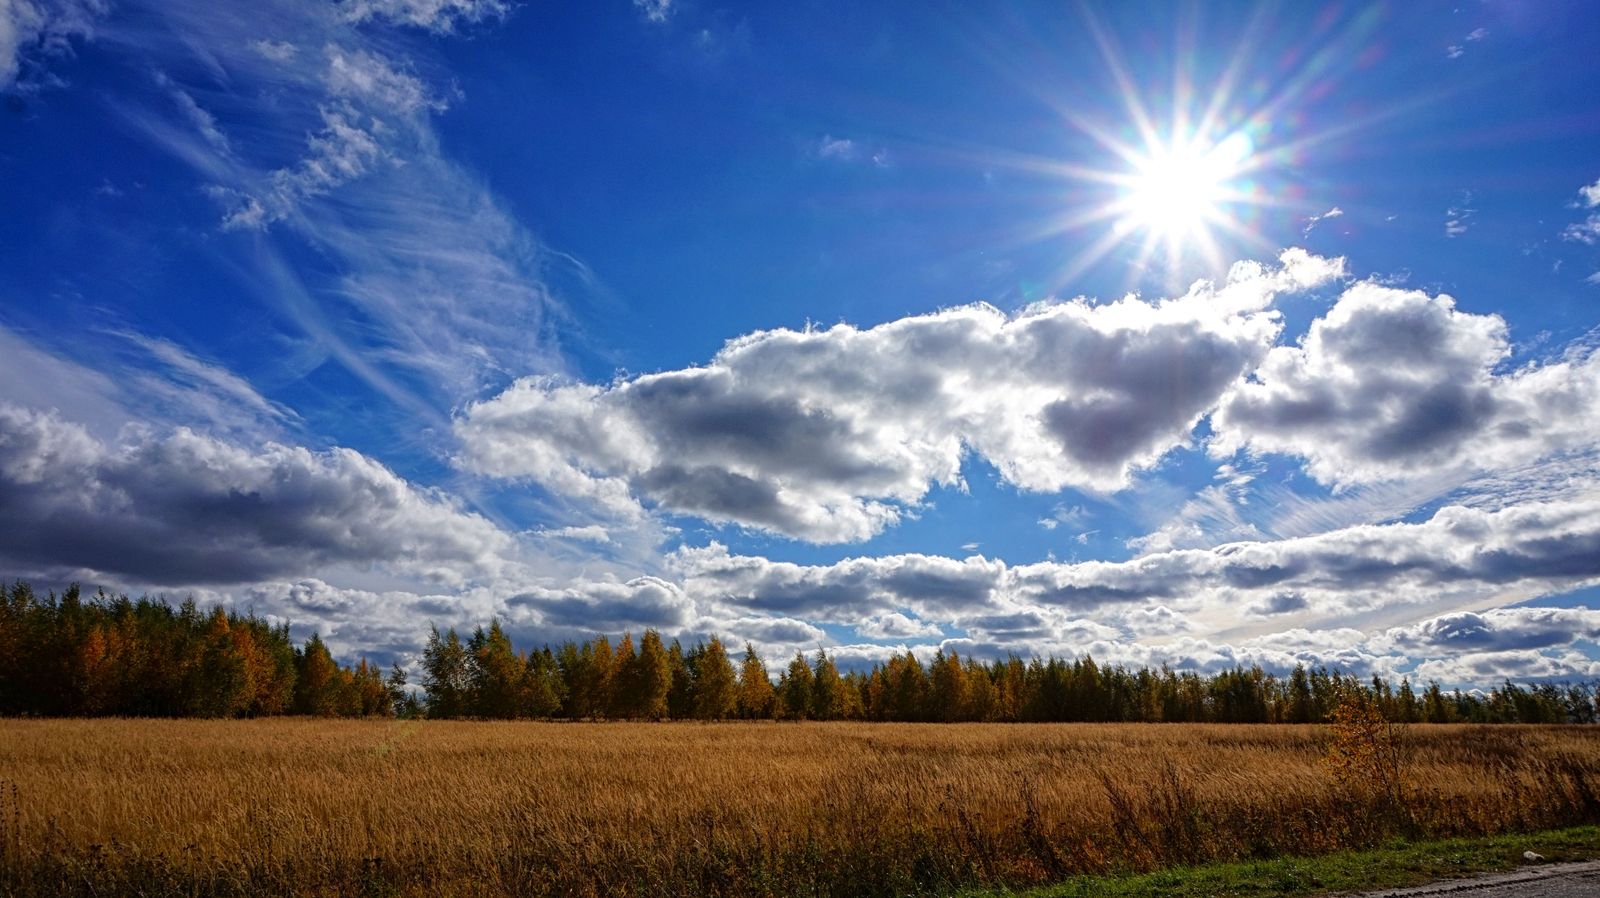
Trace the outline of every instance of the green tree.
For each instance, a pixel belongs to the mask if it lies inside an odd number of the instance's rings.
[[[785,716],[794,719],[804,719],[810,710],[812,699],[812,671],[803,654],[797,651],[795,657],[790,663],[786,671],[780,678],[778,694]]]
[[[555,654],[547,646],[529,654],[525,662],[522,687],[520,691],[522,704],[519,716],[538,718],[552,717],[560,713],[563,706],[565,683]]]
[[[668,649],[668,659],[671,676],[668,698],[668,716],[674,719],[686,719],[696,716],[696,667],[704,648],[697,645],[686,655],[679,641],[674,639]]]
[[[823,649],[819,648],[813,665],[810,701],[810,715],[813,719],[826,720],[835,720],[843,717],[844,705],[842,681],[835,664]]]
[[[452,627],[442,637],[437,627],[432,627],[429,640],[423,653],[424,685],[427,695],[428,716],[436,718],[454,718],[464,716],[468,711],[469,688],[467,651]]]
[[[396,717],[405,717],[410,716],[411,704],[414,700],[411,694],[407,689],[408,681],[407,670],[396,660],[392,665],[385,683],[387,695],[391,710],[391,714]]]

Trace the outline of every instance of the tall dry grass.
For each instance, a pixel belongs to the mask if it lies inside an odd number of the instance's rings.
[[[282,895],[905,895],[979,883],[1029,885],[1077,872],[1134,869],[1213,859],[1312,853],[1372,844],[1395,835],[1480,834],[1600,821],[1600,731],[1586,727],[1413,727],[1405,736],[1402,807],[1327,769],[1324,728],[1183,725],[569,724],[274,719],[261,721],[0,720],[0,891],[9,894]]]

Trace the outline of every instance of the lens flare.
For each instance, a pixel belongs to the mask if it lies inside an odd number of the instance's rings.
[[[1246,170],[1254,148],[1245,132],[1236,132],[1215,143],[1187,136],[1151,147],[1130,159],[1130,170],[1120,179],[1122,196],[1116,204],[1121,232],[1139,231],[1174,250],[1183,242],[1209,239],[1209,228],[1224,222],[1227,204],[1238,196],[1239,186],[1234,180]]]

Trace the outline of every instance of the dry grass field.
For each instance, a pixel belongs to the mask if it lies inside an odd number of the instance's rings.
[[[1323,762],[1326,728],[1180,725],[574,724],[279,719],[256,721],[12,720],[0,721],[0,894],[288,895],[897,895],[945,892],[972,884],[1038,884],[1076,872],[1148,869],[1176,863],[1322,852],[1372,845],[1397,835],[1464,835],[1545,828],[1600,820],[1600,731],[1586,727],[1412,727],[1405,735],[1397,802],[1361,777],[1340,783]]]

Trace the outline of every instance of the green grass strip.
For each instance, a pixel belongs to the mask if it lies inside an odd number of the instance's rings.
[[[1546,857],[1542,864],[1600,858],[1600,827],[1588,826],[1529,834],[1394,844],[1380,849],[1312,857],[1297,857],[1174,868],[1141,875],[1077,877],[1052,886],[1024,891],[978,891],[962,893],[963,898],[1234,898],[1288,898],[1421,885],[1440,880],[1530,867],[1522,852],[1532,850]]]

